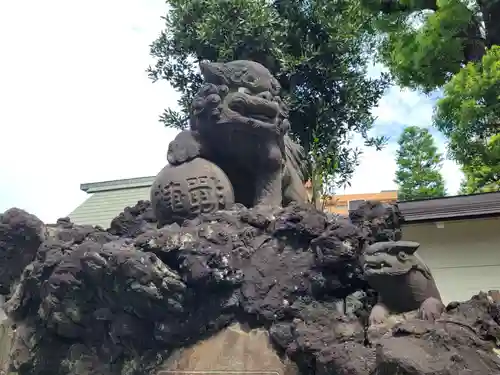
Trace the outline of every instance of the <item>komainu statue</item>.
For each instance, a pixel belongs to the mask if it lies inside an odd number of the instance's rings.
[[[249,207],[260,205],[267,205],[271,206],[286,205],[293,201],[304,202],[308,199],[304,185],[304,157],[302,148],[291,140],[287,133],[290,127],[287,108],[279,95],[281,89],[279,83],[264,66],[256,62],[244,60],[239,60],[226,63],[201,62],[199,66],[205,82],[192,103],[189,130],[182,131],[170,144],[167,157],[170,164],[175,166],[197,158],[206,159],[221,168],[228,177],[234,190],[235,201]]]
[[[370,324],[382,324],[390,314],[398,314],[418,310],[418,314],[421,319],[432,321],[436,320],[442,313],[445,307],[434,279],[429,268],[416,252],[421,244],[409,241],[388,241],[386,242],[378,242],[368,246],[363,255],[362,262],[365,276],[369,284],[377,291],[379,298],[378,302],[373,308],[369,318]]]

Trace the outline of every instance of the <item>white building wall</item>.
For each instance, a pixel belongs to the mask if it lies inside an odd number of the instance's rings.
[[[445,303],[456,301],[466,300],[480,291],[500,290],[500,217],[490,219],[478,219],[448,222],[444,222],[442,228],[438,228],[437,223],[412,224],[403,228],[404,239],[419,242],[421,246],[419,252],[432,271]]]

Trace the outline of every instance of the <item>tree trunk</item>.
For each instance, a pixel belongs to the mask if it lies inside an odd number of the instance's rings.
[[[311,177],[312,192],[311,201],[311,203],[318,209],[319,209],[321,202],[320,196],[321,188],[318,178],[314,170]]]
[[[482,13],[483,20],[485,24],[486,34],[486,38],[487,46],[490,47],[494,45],[500,45],[500,0],[478,0],[478,4],[480,9]]]
[[[395,12],[409,12],[421,10],[437,10],[437,0],[425,0],[418,3],[418,7],[416,4],[405,4],[399,0],[380,0],[380,10],[384,13],[389,14]]]
[[[475,14],[473,14],[470,22],[467,28],[465,40],[464,45],[464,56],[465,62],[480,62],[486,51],[486,42],[484,38],[481,34],[481,28],[480,23]]]

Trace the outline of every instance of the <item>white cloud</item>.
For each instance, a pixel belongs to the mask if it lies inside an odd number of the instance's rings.
[[[158,116],[165,107],[175,106],[178,95],[164,82],[151,83],[144,71],[151,61],[148,47],[164,26],[160,17],[167,10],[163,0],[90,0],[84,1],[52,0],[17,0],[0,2],[0,104],[0,136],[2,155],[0,166],[0,212],[14,206],[25,209],[37,215],[44,221],[51,221],[70,212],[87,197],[79,188],[80,183],[151,175],[155,175],[164,164],[167,145],[176,132],[164,128],[158,121]],[[352,191],[374,191],[393,188],[394,165],[392,152],[389,148],[381,152],[367,150],[352,182]],[[429,115],[430,107],[422,105],[419,97],[412,93],[395,93],[391,91],[376,111],[381,126],[392,120],[405,121],[410,118],[417,122]]]
[[[79,190],[79,183],[157,174],[164,163],[167,146],[175,133],[164,128],[157,120],[163,108],[175,105],[176,95],[165,82],[151,83],[144,71],[150,63],[148,46],[164,26],[160,17],[167,9],[163,0],[96,0],[78,1],[56,0],[18,0],[0,3],[0,48],[2,56],[0,63],[0,117],[2,157],[0,164],[0,212],[12,206],[24,208],[50,221],[67,214],[85,199],[86,194]]]
[[[353,177],[350,182],[350,186],[343,188],[337,189],[336,194],[355,194],[379,192],[383,190],[394,190],[398,188],[393,181],[396,168],[395,157],[396,145],[390,143],[384,149],[376,152],[375,148],[360,147],[363,151],[360,160],[360,164],[356,169]],[[362,144],[358,138],[353,144]]]
[[[412,125],[429,128],[432,123],[432,116],[434,105],[434,100],[418,92],[393,86],[387,92],[373,111],[373,115],[377,118],[375,128],[378,134],[382,134],[390,137],[390,143],[381,151],[377,151],[373,148],[361,147],[363,154],[360,159],[360,164],[356,170],[351,181],[351,186],[344,189],[338,189],[338,194],[363,193],[377,192],[383,190],[389,190],[398,188],[393,181],[396,169],[395,154],[397,147],[397,139],[404,126]],[[445,160],[441,171],[445,181],[448,194],[452,195],[457,193],[463,176],[457,164],[450,160]],[[446,148],[442,137],[434,137],[441,153],[446,154]],[[362,141],[357,139],[354,144],[360,146]],[[374,68],[375,74],[372,70],[371,75],[377,74]],[[432,129],[433,133],[437,132]]]
[[[396,190],[397,186],[393,181],[396,170],[396,158],[397,144],[391,141],[382,151],[377,151],[373,148],[358,146],[364,151],[360,158],[360,164],[356,169],[351,181],[351,186],[343,188],[337,189],[336,194],[354,194],[378,192],[385,190]],[[445,180],[446,189],[448,194],[453,195],[457,193],[459,189],[461,180],[463,175],[456,163],[450,160],[445,160],[442,166],[441,172]],[[445,153],[445,144],[437,141],[440,152]],[[352,144],[357,145],[361,145],[361,141],[358,139]]]
[[[373,113],[377,120],[380,124],[403,123],[406,125],[429,126],[432,120],[432,113],[434,104],[433,101],[423,95],[408,89],[402,89],[395,86],[389,88],[385,95],[380,101],[378,106],[374,108]]]

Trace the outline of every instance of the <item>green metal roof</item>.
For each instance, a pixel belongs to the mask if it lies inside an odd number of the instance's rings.
[[[156,176],[145,177],[81,184],[80,189],[92,195],[73,211],[68,215],[72,222],[81,225],[98,225],[104,228],[108,228],[112,219],[116,217],[125,207],[134,205],[140,200],[150,200],[150,188]]]

